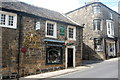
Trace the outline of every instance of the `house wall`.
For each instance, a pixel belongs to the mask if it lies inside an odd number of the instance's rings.
[[[118,38],[118,14],[117,14],[109,9],[99,4],[92,4],[86,7],[81,8],[67,14],[66,15],[78,23],[82,25],[85,24],[84,26],[83,33],[83,40],[84,44],[83,47],[84,45],[83,50],[83,59],[105,59],[105,47],[103,47],[104,51],[102,52],[98,52],[94,51],[94,38],[104,37],[107,36],[107,32],[106,21],[108,19],[110,19],[110,13],[112,13],[113,17],[114,24],[115,36],[116,37]],[[93,30],[93,20],[95,19],[99,19],[103,20],[101,22],[101,26],[102,30],[99,31]],[[93,12],[92,7],[96,5],[99,5],[101,8],[101,13],[96,14],[94,13]],[[103,44],[101,45],[105,45],[105,42],[103,38],[102,42]]]

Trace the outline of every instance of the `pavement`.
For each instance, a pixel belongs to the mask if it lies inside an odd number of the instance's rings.
[[[44,78],[49,78],[61,75],[66,74],[73,72],[78,71],[89,68],[93,68],[95,66],[93,66],[89,64],[90,65],[81,66],[77,66],[79,67],[65,69],[56,71],[43,73],[35,75],[32,75],[20,78],[20,80],[27,79],[38,78],[41,79],[39,78],[43,79],[42,78],[46,79]],[[120,59],[120,58],[111,58],[113,59],[105,60],[106,61],[112,61]],[[104,62],[104,61],[103,60],[103,62]],[[99,63],[98,62],[98,64],[99,64]]]

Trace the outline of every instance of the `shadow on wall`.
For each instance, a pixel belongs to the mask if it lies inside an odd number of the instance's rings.
[[[83,44],[83,57],[82,55],[83,59],[84,60],[103,60],[96,52],[87,45],[84,43]]]
[[[120,57],[120,52],[117,53],[118,57]]]

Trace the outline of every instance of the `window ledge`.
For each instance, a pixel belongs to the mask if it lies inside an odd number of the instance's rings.
[[[52,38],[58,38],[55,36],[50,36],[46,35],[45,37]]]

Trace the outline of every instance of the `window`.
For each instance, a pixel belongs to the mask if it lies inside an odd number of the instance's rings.
[[[119,25],[120,23],[120,16],[118,19]]]
[[[101,12],[100,7],[101,6],[95,5],[97,6],[93,6],[93,13],[100,13]]]
[[[74,29],[73,28],[69,28],[69,38],[73,38],[73,31]]]
[[[9,16],[8,23],[9,26],[13,26],[14,16]]]
[[[97,19],[93,20],[94,31],[95,30],[101,30],[101,20],[100,19]]]
[[[113,19],[113,15],[110,11],[110,19]]]
[[[60,47],[54,46],[56,47],[52,46],[48,46],[46,52],[47,52],[46,61],[47,64],[55,64],[62,63],[62,47]]]
[[[76,40],[76,27],[72,26],[68,26],[67,33],[67,38],[70,40]]]
[[[94,47],[95,51],[103,51],[102,44],[102,39],[95,38],[94,41]]]
[[[107,33],[108,37],[114,37],[114,28],[113,21],[111,20],[107,20]]]
[[[0,26],[2,27],[15,28],[16,28],[17,24],[17,14],[7,12],[1,11],[0,12]]]
[[[35,30],[41,29],[40,28],[40,22],[36,22],[35,25]]]
[[[57,37],[57,27],[55,22],[47,21],[46,22],[46,37],[50,37],[55,38]]]
[[[5,25],[6,15],[5,14],[1,14],[0,17],[0,25]]]

